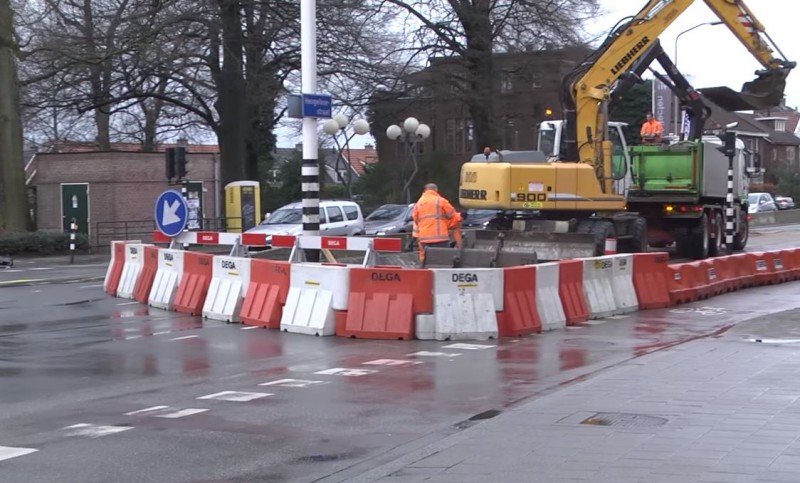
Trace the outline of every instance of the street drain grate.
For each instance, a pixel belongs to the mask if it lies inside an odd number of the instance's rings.
[[[662,426],[669,421],[665,418],[641,414],[621,413],[597,413],[592,416],[581,421],[580,424],[628,428],[646,428]]]

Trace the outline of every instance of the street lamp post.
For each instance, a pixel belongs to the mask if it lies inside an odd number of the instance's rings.
[[[337,156],[336,163],[334,168],[338,179],[346,187],[350,200],[353,196],[352,189],[352,174],[353,170],[351,162],[350,147],[349,143],[355,135],[363,135],[369,133],[370,125],[366,120],[362,119],[355,120],[352,125],[352,133],[348,135],[346,129],[349,123],[348,117],[342,114],[338,114],[333,118],[326,121],[323,125],[323,131],[328,135],[332,136],[337,149]],[[347,168],[347,180],[342,177],[339,169],[340,161],[344,161],[343,150],[347,149],[347,159],[344,164]],[[344,142],[339,142],[341,137]]]
[[[674,52],[673,63],[677,69],[678,66],[678,41],[682,35],[700,27],[705,26],[713,26],[723,24],[723,21],[712,21],[710,22],[703,22],[687,29],[681,32],[676,36],[674,44]],[[680,136],[679,130],[682,129],[682,120],[679,121],[680,111],[680,102],[677,96],[673,93],[674,112],[673,117],[674,132],[676,136]]]
[[[415,117],[409,117],[404,120],[402,128],[394,124],[387,128],[386,134],[389,139],[399,141],[403,146],[406,159],[401,173],[405,174],[409,161],[412,163],[413,169],[410,175],[405,181],[402,192],[405,193],[406,203],[411,204],[411,197],[410,186],[418,172],[417,149],[418,145],[430,136],[431,130],[429,126],[419,122]]]

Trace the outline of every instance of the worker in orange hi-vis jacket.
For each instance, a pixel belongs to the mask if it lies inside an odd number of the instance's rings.
[[[661,122],[654,118],[652,112],[648,112],[646,116],[646,120],[642,125],[640,132],[641,139],[643,144],[657,144],[661,143],[663,136],[663,125]]]
[[[461,213],[456,212],[451,220],[450,227],[450,234],[453,246],[457,248],[461,248],[462,244],[462,227],[463,219]]]
[[[453,218],[457,213],[449,201],[438,193],[438,186],[433,183],[427,183],[424,188],[424,192],[415,205],[413,211],[413,219],[414,227],[413,236],[417,239],[419,246],[419,256],[421,262],[425,260],[425,248],[430,247],[450,247],[450,232]]]

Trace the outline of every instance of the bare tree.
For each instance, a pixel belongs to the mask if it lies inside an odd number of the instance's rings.
[[[496,77],[491,53],[518,50],[530,50],[578,43],[582,37],[581,25],[597,12],[599,0],[383,0],[382,5],[404,14],[398,21],[404,23],[406,36],[415,40],[415,56],[458,56],[465,67],[466,77],[454,77],[453,83],[464,86],[463,99],[469,107],[475,130],[475,138],[478,146],[498,146],[500,141],[493,117],[493,83]]]

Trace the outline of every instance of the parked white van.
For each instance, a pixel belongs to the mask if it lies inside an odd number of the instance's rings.
[[[354,236],[364,234],[364,218],[360,206],[353,201],[341,200],[320,200],[320,236]],[[256,233],[267,234],[269,243],[269,235],[301,235],[303,230],[302,221],[302,202],[295,202],[284,206],[268,215],[259,225],[250,229],[245,233]]]

